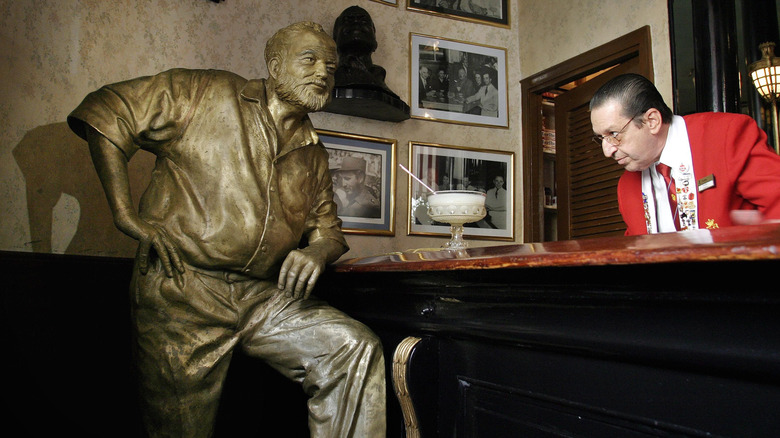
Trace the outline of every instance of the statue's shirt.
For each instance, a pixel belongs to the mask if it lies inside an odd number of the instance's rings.
[[[275,277],[284,258],[305,237],[311,243],[321,239],[333,239],[347,248],[333,201],[332,182],[328,168],[328,155],[308,118],[287,145],[278,145],[273,121],[266,105],[264,80],[249,80],[225,71],[174,69],[160,74],[108,85],[88,95],[69,117],[71,128],[84,138],[85,124],[90,125],[116,145],[129,159],[139,148],[154,153],[157,158],[151,181],[141,200],[138,212],[145,221],[163,226],[181,250],[186,261],[195,266],[241,272],[262,279]]]

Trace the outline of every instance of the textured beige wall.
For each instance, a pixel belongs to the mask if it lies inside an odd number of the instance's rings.
[[[495,129],[418,120],[395,123],[318,112],[312,118],[318,128],[398,140],[398,162],[407,163],[409,141],[515,151],[515,181],[521,181],[519,82],[522,78],[649,23],[653,28],[656,73],[664,72],[661,90],[670,95],[667,12],[665,0],[640,1],[598,0],[572,2],[565,0],[511,0],[511,29],[443,18],[405,10],[406,0],[395,7],[368,0],[289,0],[227,0],[218,4],[203,0],[0,0],[0,195],[0,250],[57,252],[126,256],[132,256],[133,242],[116,232],[107,218],[107,208],[84,144],[64,126],[65,117],[89,92],[107,83],[157,72],[174,67],[227,69],[249,77],[266,77],[262,54],[265,41],[278,28],[301,19],[319,22],[329,30],[339,13],[354,3],[368,10],[376,24],[379,47],[372,60],[388,70],[387,85],[409,103],[409,32],[507,48],[508,57],[509,129]],[[349,235],[350,257],[408,249],[440,246],[444,238],[406,235],[407,177],[398,171],[396,191],[396,236],[392,237]],[[138,187],[143,185],[149,157],[139,155],[133,169]],[[515,237],[521,240],[521,185],[515,189]],[[471,241],[474,246],[502,244],[507,242]]]
[[[632,0],[546,0],[542,1],[524,0],[521,4],[516,26],[519,36],[521,78],[527,77],[586,51],[599,46],[646,25],[650,25],[656,86],[668,103],[672,102],[672,79],[667,0],[650,0],[646,1]]]

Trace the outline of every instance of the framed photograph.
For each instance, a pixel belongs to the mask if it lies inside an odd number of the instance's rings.
[[[394,6],[398,7],[398,0],[372,0],[372,1],[380,3],[387,5]]]
[[[410,114],[412,118],[432,120],[455,123],[508,128],[507,98],[506,49],[462,42],[435,37],[410,33]]]
[[[322,130],[316,130],[329,155],[329,166],[333,180],[334,200],[338,207],[338,214],[343,223],[342,230],[346,234],[394,235],[395,211],[395,195],[396,140]]]
[[[448,190],[474,190],[486,193],[486,202],[487,216],[478,222],[464,225],[464,237],[504,240],[513,240],[514,222],[514,152],[509,152],[415,142],[410,142],[409,171],[435,191]],[[427,195],[431,192],[409,175],[408,235],[433,235],[450,236],[450,225],[433,221],[428,215]]]
[[[509,0],[407,0],[407,10],[409,10],[456,19],[508,28],[510,27],[509,16]]]

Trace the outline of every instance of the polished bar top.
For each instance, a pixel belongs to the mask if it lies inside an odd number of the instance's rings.
[[[628,236],[480,247],[457,251],[433,248],[417,249],[359,258],[346,259],[333,265],[334,272],[423,271],[462,269],[482,269],[604,265],[681,262],[780,259],[780,223],[733,227],[711,230],[700,230],[642,236]],[[442,242],[448,240],[443,236]]]

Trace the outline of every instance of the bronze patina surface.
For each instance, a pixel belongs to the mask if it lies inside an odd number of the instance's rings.
[[[335,41],[316,23],[301,22],[279,30],[266,44],[267,79],[248,80],[226,71],[177,69],[105,86],[87,96],[67,119],[72,129],[86,141],[119,230],[139,241],[131,289],[136,355],[141,381],[143,419],[149,436],[210,437],[219,399],[234,347],[262,359],[290,379],[300,383],[309,397],[309,429],[315,437],[382,437],[385,433],[385,393],[384,362],[381,343],[370,329],[312,295],[315,283],[327,264],[336,261],[347,249],[334,203],[327,154],[307,114],[322,109],[330,102],[338,59]],[[128,160],[141,148],[157,156],[151,180],[136,210],[131,198],[127,175]]]

